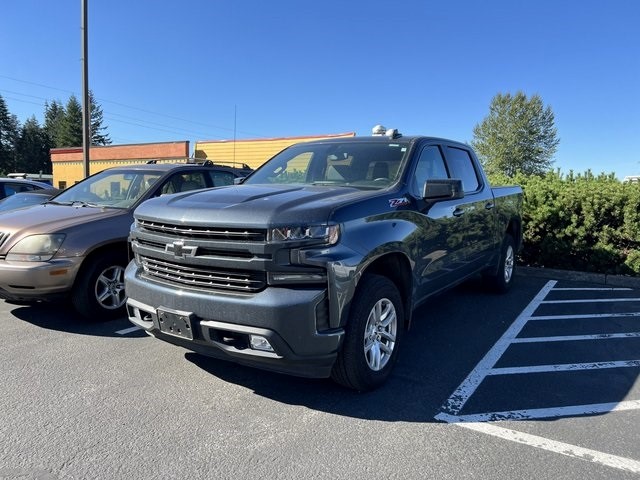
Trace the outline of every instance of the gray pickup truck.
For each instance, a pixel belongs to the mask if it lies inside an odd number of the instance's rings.
[[[506,291],[512,282],[516,255],[522,239],[521,215],[522,192],[519,187],[491,188],[472,149],[464,144],[437,138],[399,135],[395,129],[369,137],[344,138],[297,144],[282,151],[238,185],[150,200],[136,208],[130,238],[134,258],[125,271],[128,319],[153,336],[202,354],[279,372],[308,377],[329,377],[349,388],[364,391],[380,386],[391,373],[414,309],[427,298],[474,275],[484,274],[498,291]]]

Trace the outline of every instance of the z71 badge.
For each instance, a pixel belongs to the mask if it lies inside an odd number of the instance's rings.
[[[403,198],[390,199],[389,202],[389,206],[393,208],[394,207],[399,207],[404,206],[410,204],[410,201],[405,197],[401,197]]]

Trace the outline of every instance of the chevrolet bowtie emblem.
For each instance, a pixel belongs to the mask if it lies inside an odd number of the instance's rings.
[[[172,243],[165,245],[165,252],[173,254],[177,258],[183,258],[190,257],[194,257],[198,246],[185,246],[183,241],[177,241]]]

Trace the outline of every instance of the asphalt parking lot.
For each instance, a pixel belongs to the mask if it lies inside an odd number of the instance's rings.
[[[640,289],[547,276],[519,275],[511,293],[500,297],[486,292],[481,282],[471,282],[431,300],[419,309],[395,371],[388,384],[374,392],[362,394],[346,391],[327,380],[303,379],[268,373],[202,357],[144,335],[125,319],[88,325],[63,305],[21,306],[0,302],[0,330],[3,334],[3,347],[0,351],[0,376],[4,393],[0,398],[0,478],[21,479],[100,478],[468,478],[516,479],[521,478],[639,478],[640,450],[637,427],[640,413]]]

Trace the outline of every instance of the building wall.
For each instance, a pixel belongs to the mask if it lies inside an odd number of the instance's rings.
[[[89,156],[90,160],[89,173],[93,174],[108,168],[122,165],[141,164],[153,159],[160,163],[182,161],[189,157],[189,141],[120,145],[98,146],[90,147]],[[76,183],[84,178],[83,151],[79,148],[65,148],[51,149],[50,153],[53,167],[53,186],[59,188],[66,188]]]
[[[257,168],[277,153],[289,146],[296,143],[324,139],[346,137],[352,137],[356,135],[353,131],[348,133],[334,134],[299,137],[290,137],[263,139],[237,140],[198,141],[196,143],[194,156],[197,158],[206,159],[216,162],[235,162],[239,164],[245,164],[252,168]]]

